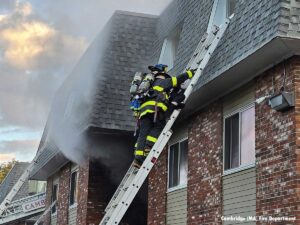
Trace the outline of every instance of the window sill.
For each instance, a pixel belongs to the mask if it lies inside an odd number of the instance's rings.
[[[187,187],[187,184],[182,184],[184,185],[180,185],[170,188],[168,188],[167,193],[170,193],[178,190],[183,189]]]
[[[78,204],[76,203],[73,204],[69,206],[69,210],[75,208],[77,208]]]
[[[223,172],[223,176],[229,175],[234,173],[242,171],[248,169],[253,168],[255,167],[255,163],[250,163],[252,164],[249,164],[235,168],[224,171]]]

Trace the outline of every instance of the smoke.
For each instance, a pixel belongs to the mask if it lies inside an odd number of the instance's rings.
[[[86,48],[86,44],[83,38],[73,37],[56,29],[34,12],[30,2],[21,3],[17,1],[9,1],[8,8],[14,6],[13,11],[9,14],[2,15],[0,26],[0,66],[1,70],[0,95],[0,112],[1,118],[0,122],[2,127],[11,126],[26,127],[32,129],[41,129],[45,123],[49,108],[49,102],[51,102],[54,93],[65,77],[64,71],[67,72],[73,67],[74,63]],[[78,47],[74,49],[74,44]]]
[[[115,1],[93,0],[84,2],[77,0],[48,1],[32,0],[1,0],[0,9],[0,66],[1,70],[0,95],[0,128],[11,126],[25,127],[29,130],[37,130],[41,132],[44,128],[50,110],[54,95],[83,53],[111,16],[115,10],[124,10],[154,14],[159,14],[171,0],[150,0],[119,0]],[[77,86],[78,94],[74,94],[76,100],[73,108],[78,111],[77,120],[84,120],[90,105],[90,91],[80,89],[80,85],[87,88],[91,87],[87,82],[93,82],[93,78],[86,80],[82,78]],[[53,129],[68,133],[78,133],[71,119],[66,120],[61,115],[61,126]],[[80,72],[83,77],[88,77],[93,67],[87,63]],[[60,137],[56,139],[70,139],[72,137],[81,137],[81,133],[66,138]],[[36,145],[32,144],[30,153],[36,151]],[[20,158],[23,154],[13,147],[12,152],[18,152]],[[66,155],[73,157],[72,151],[66,151]],[[53,111],[62,111],[54,107]],[[60,140],[61,146],[66,141]],[[86,157],[82,155],[78,160]],[[86,139],[82,136],[82,142]],[[95,57],[91,56],[90,61]],[[67,100],[62,104],[67,104]],[[0,153],[5,150],[0,149]],[[64,122],[67,126],[63,127]]]
[[[107,42],[110,27],[108,27],[99,34],[82,57],[71,73],[64,82],[57,92],[52,106],[52,110],[50,114],[48,123],[50,127],[49,132],[50,140],[54,142],[62,153],[70,160],[80,165],[84,163],[92,151],[89,151],[90,146],[86,136],[85,130],[90,116],[97,87],[98,80],[101,79],[101,74],[100,70],[104,49]]]
[[[119,162],[128,162],[132,156],[132,149],[133,143],[116,138],[111,139],[109,136],[102,135],[98,135],[96,140],[91,140],[84,131],[91,112],[95,95],[95,90],[100,88],[97,85],[99,80],[103,80],[101,68],[103,55],[111,28],[107,25],[96,38],[82,57],[69,76],[63,84],[57,93],[52,107],[52,111],[49,118],[50,130],[49,135],[51,140],[56,144],[58,148],[68,159],[81,165],[85,162],[87,158],[95,158],[102,161],[105,165],[111,168],[118,168],[112,171],[112,176],[117,183],[119,181],[120,175],[124,171],[128,165]],[[95,8],[100,7],[98,2],[93,1],[88,3],[81,8],[83,12],[92,5]],[[137,7],[127,3],[120,3],[115,7],[120,6],[126,9]],[[104,21],[106,22],[110,16],[101,15],[102,21],[98,20],[100,25]],[[111,8],[110,2],[103,4],[103,1],[100,6]],[[78,11],[76,0],[71,10]],[[48,3],[48,8],[54,7],[52,3]],[[56,18],[59,22],[60,15]],[[61,4],[61,8],[65,7]],[[145,4],[146,1],[141,1]]]

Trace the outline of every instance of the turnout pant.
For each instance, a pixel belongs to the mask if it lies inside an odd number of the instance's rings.
[[[134,151],[135,159],[142,162],[148,154],[152,147],[154,145],[158,138],[166,123],[164,113],[160,112],[158,112],[157,118],[155,124],[154,121],[154,115],[153,113],[149,113],[144,116],[140,119],[140,123],[139,134],[135,148],[135,153]]]

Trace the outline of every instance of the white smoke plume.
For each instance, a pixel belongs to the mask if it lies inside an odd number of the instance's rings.
[[[1,0],[0,7],[0,91],[0,129],[10,126],[16,126],[25,128],[29,130],[41,132],[45,125],[54,95],[65,79],[71,72],[86,48],[104,26],[115,10],[125,10],[159,15],[171,0],[127,0],[108,1],[100,0],[91,0],[83,2],[78,0],[45,1],[35,0]],[[83,99],[78,107],[86,110],[89,105],[89,92],[78,90],[79,96],[75,95],[76,100],[79,97]],[[13,146],[3,142],[0,149],[0,154],[8,151],[17,152],[20,156],[24,155]],[[66,132],[73,128],[73,124],[64,129],[57,129]],[[89,72],[92,67],[87,64],[84,68]],[[73,155],[70,151],[67,155],[72,159]],[[36,150],[36,144],[32,144],[32,149]],[[81,83],[83,87],[91,84]],[[88,79],[82,82],[93,82]],[[65,135],[61,139],[69,139]],[[84,114],[78,113],[84,118]],[[76,88],[80,89],[80,84]]]

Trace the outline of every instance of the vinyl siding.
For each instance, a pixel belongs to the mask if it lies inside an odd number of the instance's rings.
[[[76,225],[77,213],[77,207],[71,207],[73,208],[69,208],[69,213],[68,224],[71,225]]]
[[[253,83],[249,83],[231,94],[225,97],[224,102],[223,108],[223,112],[224,116],[225,116],[241,108],[254,102],[255,100],[255,92]]]
[[[166,217],[167,225],[182,225],[186,224],[187,218],[187,187],[182,189],[170,192],[167,195],[167,215]]]
[[[183,140],[184,139],[188,137],[188,126],[184,124],[180,124],[182,125],[178,125],[174,127],[172,136],[171,137],[169,141],[169,145],[171,145]]]
[[[249,169],[245,170],[228,175],[223,177],[223,216],[242,216],[240,217],[255,216],[256,214],[256,172],[254,167]],[[257,223],[250,221],[240,222],[240,223],[232,221],[223,221],[223,225],[238,224],[246,224],[248,225]]]
[[[51,215],[51,225],[56,225],[57,223],[57,214],[53,215]]]

